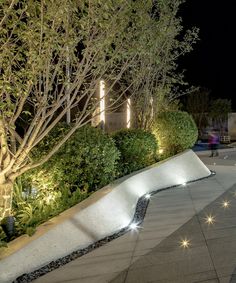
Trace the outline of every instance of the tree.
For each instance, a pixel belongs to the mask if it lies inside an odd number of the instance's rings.
[[[183,80],[183,74],[177,70],[178,66],[178,59],[182,56],[191,51],[198,38],[198,29],[194,28],[190,30],[183,31],[182,21],[178,16],[178,12],[180,5],[184,2],[181,0],[164,0],[162,1],[154,1],[154,4],[147,5],[140,1],[139,6],[139,10],[146,11],[144,24],[142,25],[139,43],[137,46],[138,54],[136,60],[127,70],[124,74],[125,79],[128,83],[133,82],[130,91],[132,94],[132,107],[134,111],[136,126],[146,129],[150,127],[153,120],[164,104],[168,104],[181,95],[183,95],[176,86],[186,84]]]
[[[205,88],[199,88],[199,89],[193,92],[189,95],[187,97],[186,109],[193,117],[195,121],[198,128],[199,133],[200,137],[205,127],[208,125],[208,115],[210,102],[209,98],[210,92],[211,91]]]
[[[228,113],[232,112],[231,104],[231,100],[225,99],[217,99],[211,101],[209,116],[214,120],[212,121],[220,127],[220,134],[223,135],[224,135],[225,129],[224,130],[224,125],[228,118]]]
[[[61,0],[50,1],[46,0],[7,0],[1,2],[0,7],[1,18],[0,23],[0,54],[0,152],[0,219],[10,215],[12,199],[13,184],[16,178],[28,170],[38,167],[50,159],[78,128],[91,121],[92,116],[100,101],[93,98],[101,78],[109,82],[109,88],[107,94],[120,79],[126,70],[135,60],[137,56],[137,50],[136,46],[140,32],[139,28],[142,24],[142,16],[135,23],[130,20],[134,18],[133,11],[138,9],[136,1],[116,0],[95,0],[91,1]],[[33,155],[33,150],[53,129],[65,116],[69,109],[77,108],[77,113],[72,126],[47,154],[36,160]],[[113,107],[120,97],[116,97],[115,101],[109,106]],[[122,93],[126,91],[132,83],[131,81],[125,88]],[[71,74],[68,80],[68,68]],[[147,1],[148,5],[153,1]],[[24,126],[22,131],[22,122]]]

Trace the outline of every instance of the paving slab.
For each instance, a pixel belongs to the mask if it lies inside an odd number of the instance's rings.
[[[234,219],[236,211],[236,200],[234,196],[236,177],[236,156],[227,161],[221,153],[220,158],[212,158],[202,155],[201,158],[210,169],[216,171],[216,176],[183,186],[179,189],[162,191],[152,197],[148,207],[146,217],[137,231],[133,231],[111,242],[72,262],[37,279],[34,283],[79,282],[85,283],[102,282],[125,283],[166,282],[184,283],[199,282],[230,282],[231,278],[236,266],[236,218]],[[206,224],[206,217],[210,214],[215,215],[215,223],[211,225]],[[180,246],[180,241],[186,238],[190,240],[190,246],[186,249]],[[222,202],[227,199],[231,201],[228,209],[222,208]]]

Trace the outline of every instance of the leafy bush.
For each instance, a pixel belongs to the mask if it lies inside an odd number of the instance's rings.
[[[98,129],[86,126],[77,130],[72,136],[50,160],[40,167],[25,173],[22,177],[17,179],[14,190],[13,205],[13,212],[15,219],[15,228],[16,232],[15,237],[25,233],[32,235],[38,225],[57,215],[63,211],[76,204],[88,197],[91,191],[97,190],[112,181],[117,175],[117,161],[119,157],[119,152],[115,146],[113,139]],[[37,146],[33,153],[33,158],[36,160],[47,154],[58,140],[69,130],[69,126],[61,123],[46,139]],[[3,241],[9,240],[0,229],[0,237]]]
[[[155,137],[152,133],[139,129],[129,129],[123,130],[115,133],[113,136],[115,143],[121,154],[119,165],[120,175],[124,175],[143,168],[147,166],[156,162],[156,158],[157,144]]]
[[[163,158],[165,158],[176,154],[184,150],[192,147],[196,141],[198,136],[198,133],[196,125],[192,117],[187,112],[177,111],[168,111],[160,113],[154,123],[153,128],[153,133],[156,137],[159,146],[163,151]]]
[[[72,192],[66,188],[54,189],[46,190],[42,188],[32,190],[30,187],[26,188],[22,183],[22,179],[18,178],[14,186],[13,203],[13,212],[15,219],[15,228],[16,232],[14,236],[15,237],[25,233],[31,235],[34,233],[37,226],[42,223],[45,222],[52,217],[57,215],[63,211],[78,203],[88,197],[88,194],[85,192],[81,192],[79,188],[78,188]]]
[[[58,188],[69,188],[73,191],[79,188],[83,191],[94,191],[104,186],[114,179],[117,175],[116,167],[119,154],[113,140],[99,129],[88,126],[84,126],[76,131],[72,136],[49,161],[40,167],[29,172],[26,175],[32,184],[37,187],[42,189],[44,186],[48,190]],[[59,125],[45,141],[39,145],[34,153],[35,159],[47,153],[52,147],[56,140],[60,139],[61,134],[67,131],[68,126]]]

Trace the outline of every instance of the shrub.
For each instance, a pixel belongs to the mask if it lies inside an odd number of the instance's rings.
[[[124,175],[140,169],[145,167],[156,162],[156,158],[157,144],[155,137],[152,133],[144,131],[140,129],[135,129],[129,130],[128,129],[117,132],[113,134],[113,138],[117,147],[119,150],[121,155],[120,159],[119,164],[120,175]]]
[[[36,187],[44,187],[48,190],[58,188],[69,188],[73,191],[79,187],[82,191],[94,191],[104,186],[114,179],[117,175],[116,169],[117,161],[119,157],[119,153],[115,146],[114,141],[109,136],[105,134],[99,129],[88,126],[84,126],[76,131],[72,136],[49,161],[40,167],[29,172],[26,176]],[[45,141],[38,146],[34,153],[34,157],[37,158],[45,154],[60,137],[62,132],[66,132],[69,126],[59,125]]]
[[[160,113],[154,123],[153,128],[153,132],[158,142],[160,149],[163,149],[163,158],[171,156],[176,154],[184,150],[192,147],[196,141],[198,136],[198,133],[196,125],[192,117],[187,112],[177,111],[168,111]]]
[[[72,136],[48,162],[37,168],[27,172],[17,180],[14,187],[13,204],[13,213],[16,220],[15,225],[16,230],[13,238],[25,233],[32,235],[38,225],[57,215],[61,212],[78,203],[88,197],[91,191],[97,190],[110,182],[118,175],[116,167],[120,155],[112,138],[105,134],[101,130],[88,126],[84,126],[76,131]],[[56,142],[69,130],[69,126],[65,124],[59,124],[50,134],[46,139],[45,139],[35,148],[31,157],[35,160],[39,159],[48,153]],[[0,226],[0,247],[8,240]]]

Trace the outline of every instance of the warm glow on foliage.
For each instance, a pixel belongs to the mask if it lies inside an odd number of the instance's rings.
[[[48,204],[49,204],[55,200],[55,196],[51,194],[49,194],[49,195],[44,198],[44,199],[47,205]]]

